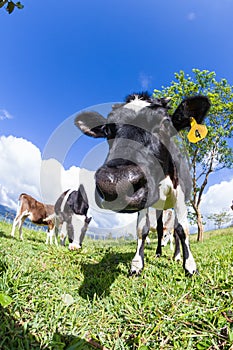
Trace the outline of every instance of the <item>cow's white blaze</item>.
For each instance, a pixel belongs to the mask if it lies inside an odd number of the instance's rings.
[[[138,112],[145,107],[149,106],[150,104],[151,106],[151,103],[144,100],[141,100],[136,94],[135,99],[124,105],[124,108],[126,108],[136,111],[134,112]]]
[[[85,225],[85,217],[86,216],[82,215],[73,214],[72,216],[72,220],[71,220],[74,231],[74,241],[72,242],[76,243],[75,242],[80,244],[83,242],[80,242],[80,237],[83,229]]]

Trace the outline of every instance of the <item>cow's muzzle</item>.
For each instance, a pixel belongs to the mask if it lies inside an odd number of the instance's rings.
[[[134,212],[143,209],[147,200],[148,189],[147,185],[147,181],[144,173],[140,167],[132,163],[128,162],[127,164],[123,164],[119,163],[114,166],[105,165],[96,172],[96,201],[99,207],[120,212]]]

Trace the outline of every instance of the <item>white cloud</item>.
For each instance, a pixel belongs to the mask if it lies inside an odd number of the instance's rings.
[[[136,221],[136,214],[120,214],[101,210],[95,205],[94,196],[94,172],[83,169],[73,166],[67,170],[55,159],[42,160],[40,150],[32,143],[22,138],[17,138],[13,136],[0,136],[0,170],[0,203],[16,210],[19,195],[23,192],[28,193],[37,199],[44,202],[53,204],[62,192],[70,188],[77,189],[80,182],[84,183],[87,190],[90,203],[90,215],[93,216],[90,227],[97,229],[101,231],[106,229],[113,233],[116,231],[120,234],[127,232],[131,233],[135,233]],[[233,185],[233,178],[229,181],[223,181],[210,187],[203,197],[201,208],[204,215],[216,213],[229,208],[233,199],[233,195],[232,191]]]
[[[30,142],[24,139],[11,136],[6,137],[1,135],[0,140],[0,170],[1,168],[0,177],[1,190],[0,199],[1,204],[16,208],[18,197],[20,193],[25,192],[30,193],[32,196],[39,197],[39,174],[41,162],[41,155],[38,148]]]
[[[230,210],[230,206],[233,199],[233,179],[229,180],[231,181],[223,181],[220,183],[210,186],[207,192],[203,195],[203,199],[201,205],[202,213],[205,215],[222,212],[220,211],[225,210]]]
[[[9,119],[13,118],[12,117],[12,116],[8,111],[4,109],[0,109],[0,120]]]
[[[149,89],[150,84],[152,79],[152,76],[150,76],[144,73],[140,73],[139,79],[141,86],[142,89],[145,90]]]
[[[120,234],[127,232],[131,233],[135,233],[136,221],[136,214],[120,214],[99,209],[95,204],[94,197],[94,172],[93,172],[73,166],[67,170],[55,159],[42,160],[40,150],[30,142],[22,138],[17,138],[13,136],[2,136],[0,139],[0,170],[0,203],[16,210],[19,195],[23,192],[28,193],[38,200],[48,203],[54,204],[63,191],[70,189],[77,189],[80,183],[84,183],[85,187],[87,191],[90,204],[90,210],[89,215],[93,217],[90,227],[100,230],[109,229],[113,234],[115,230]]]

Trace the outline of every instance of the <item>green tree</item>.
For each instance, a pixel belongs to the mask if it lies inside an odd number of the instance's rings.
[[[214,222],[216,228],[220,229],[222,226],[223,225],[229,223],[229,224],[231,223],[232,215],[228,212],[224,210],[223,210],[219,213],[214,213],[206,217],[210,220]]]
[[[0,0],[0,8],[1,8],[5,7],[6,11],[10,14],[14,11],[15,8],[22,9],[24,7],[20,2],[16,2],[5,0]]]
[[[198,229],[197,241],[203,241],[203,225],[201,209],[200,207],[204,191],[207,185],[210,174],[224,168],[233,168],[233,150],[228,141],[233,137],[233,87],[229,85],[226,79],[216,80],[216,76],[215,72],[210,72],[207,70],[192,69],[192,76],[181,71],[175,74],[175,81],[172,81],[170,86],[166,87],[162,87],[162,90],[154,90],[154,96],[170,96],[172,99],[172,111],[180,103],[183,98],[200,94],[208,96],[211,103],[211,107],[205,122],[208,128],[208,133],[206,138],[195,144],[189,142],[187,138],[187,131],[181,132],[181,137],[188,154],[190,162],[193,188],[190,203],[193,209]]]

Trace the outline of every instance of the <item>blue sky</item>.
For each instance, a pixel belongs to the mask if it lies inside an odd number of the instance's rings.
[[[225,78],[233,85],[232,55],[233,57],[232,23],[233,0],[175,0],[162,1],[146,0],[142,1],[122,0],[79,1],[75,0],[58,1],[50,0],[46,2],[23,0],[24,10],[16,10],[10,15],[4,10],[0,9],[1,41],[0,87],[0,133],[7,137],[12,136],[30,141],[42,154],[51,136],[64,121],[76,112],[94,105],[111,102],[122,101],[128,93],[145,89],[152,91],[168,85],[174,78],[174,73],[183,70],[190,75],[192,68],[205,69],[216,72],[218,79]],[[83,155],[97,145],[96,141],[86,137],[81,141],[73,144],[65,161],[65,167],[78,166],[83,163]],[[232,180],[231,172],[225,171],[222,180]],[[211,178],[210,184],[221,181],[218,176]],[[98,154],[104,158],[104,151]]]
[[[14,118],[1,123],[1,133],[27,138],[34,143],[42,150],[54,129],[66,118],[83,108],[105,102],[120,101],[131,91],[138,91],[145,87],[150,91],[163,85],[167,85],[174,79],[174,73],[181,69],[188,73],[194,68],[214,70],[219,78],[224,77],[233,85],[232,55],[233,51],[232,26],[233,0],[179,1],[156,1],[152,0],[138,1],[113,0],[85,1],[69,0],[65,2],[52,0],[45,2],[24,0],[24,10],[15,10],[10,16],[2,9],[0,13],[1,33],[0,98],[0,108],[8,111]]]

